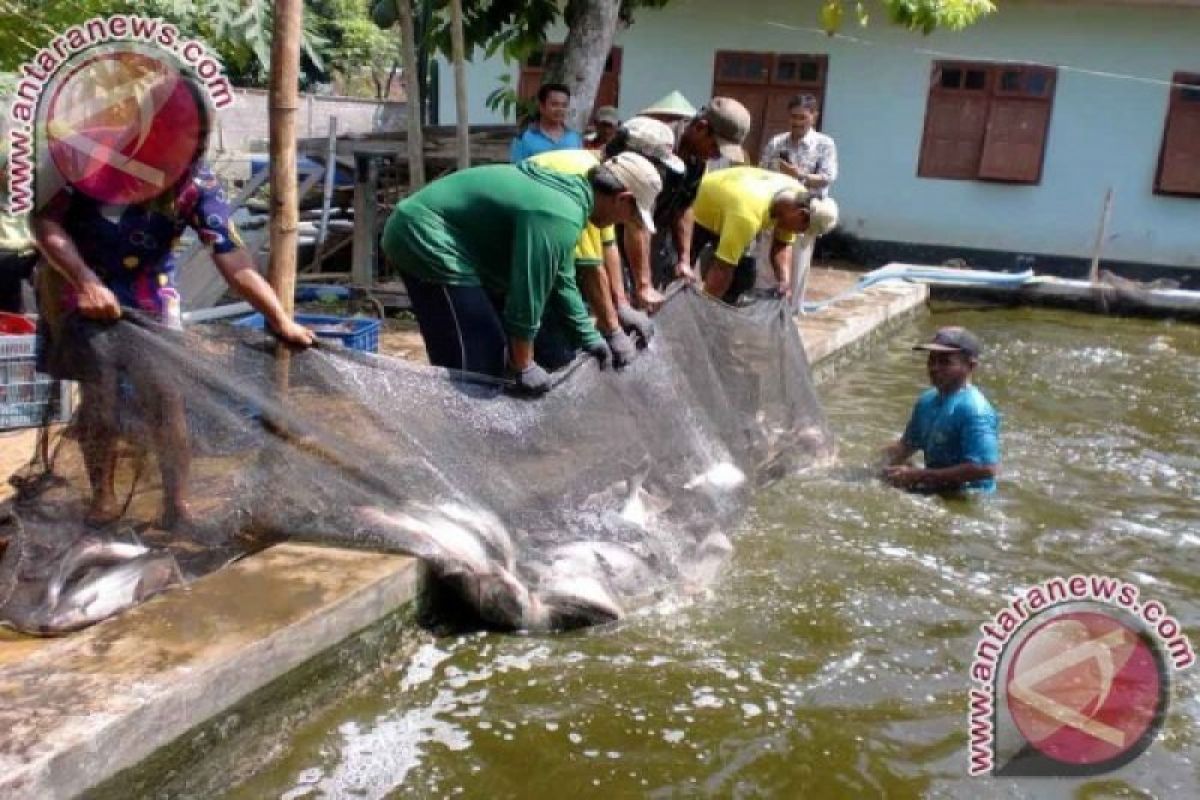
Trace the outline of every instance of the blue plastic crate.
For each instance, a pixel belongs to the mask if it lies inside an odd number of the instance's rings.
[[[35,370],[36,335],[0,335],[0,430],[42,425],[44,414],[52,401],[57,401],[58,412],[50,421],[60,422],[69,419],[71,411],[71,394],[69,381],[58,381]]]
[[[347,348],[370,353],[378,353],[380,320],[368,318],[297,314],[295,321],[312,329],[320,339],[338,341]],[[265,329],[265,321],[262,315],[257,313],[233,322],[236,327],[248,327],[260,330]],[[349,325],[350,331],[330,329]]]

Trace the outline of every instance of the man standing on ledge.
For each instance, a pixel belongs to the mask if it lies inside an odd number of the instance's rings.
[[[584,148],[583,140],[579,132],[567,127],[565,122],[570,103],[570,90],[565,84],[549,83],[540,87],[537,94],[538,110],[535,116],[514,139],[510,148],[510,161],[515,164],[533,155],[552,150]]]
[[[924,392],[916,402],[903,436],[886,449],[885,480],[899,488],[920,491],[949,491],[967,489],[994,492],[999,465],[999,418],[992,405],[970,381],[980,354],[979,340],[963,327],[943,327],[926,343],[913,347],[928,352],[927,368],[932,387]],[[924,453],[925,468],[919,468],[906,463],[918,450]]]

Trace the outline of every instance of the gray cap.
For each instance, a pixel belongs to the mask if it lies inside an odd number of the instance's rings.
[[[938,352],[962,352],[973,358],[978,358],[981,351],[981,345],[977,337],[965,328],[957,326],[947,326],[939,329],[928,342],[914,346],[912,350],[918,350]]]
[[[671,127],[661,121],[642,116],[637,116],[627,121],[622,127],[626,134],[626,148],[661,163],[677,175],[685,172],[685,167],[681,159],[673,153],[675,138]]]
[[[697,116],[708,123],[719,143],[721,155],[738,164],[746,163],[746,155],[742,145],[750,130],[751,124],[751,115],[744,105],[735,99],[727,97],[714,97],[707,106],[701,109]]]

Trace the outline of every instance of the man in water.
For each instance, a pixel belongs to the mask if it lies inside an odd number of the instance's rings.
[[[902,437],[886,449],[884,479],[897,488],[921,491],[973,490],[994,491],[999,467],[999,420],[995,408],[970,381],[981,352],[979,340],[963,327],[942,327],[927,343],[916,345],[913,350],[928,351],[927,369],[932,386],[918,398]],[[907,463],[918,450],[923,452],[925,467],[917,467]]]

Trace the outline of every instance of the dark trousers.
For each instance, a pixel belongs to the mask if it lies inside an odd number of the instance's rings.
[[[38,259],[36,253],[22,254],[0,251],[0,312],[23,313],[22,288],[22,282],[30,278]]]
[[[732,283],[722,299],[726,303],[734,305],[742,294],[753,289],[756,281],[757,263],[755,255],[743,255],[737,262]],[[709,244],[714,250],[719,242],[719,236],[698,224],[693,227],[692,248],[691,253],[694,266],[698,266],[701,271],[709,266],[699,262]]]
[[[429,282],[407,274],[403,276],[430,362],[437,366],[503,378],[507,360],[507,336],[503,328],[498,302],[481,287],[447,285]]]

